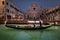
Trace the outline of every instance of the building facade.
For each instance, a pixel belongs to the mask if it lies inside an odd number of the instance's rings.
[[[27,10],[25,14],[25,19],[32,20],[37,20],[41,19],[42,15],[41,17],[43,10],[38,4],[34,3],[31,4],[31,5]]]
[[[7,19],[24,19],[24,15],[21,9],[18,8],[14,3],[11,2],[12,1],[6,0],[6,14],[7,14]],[[9,15],[11,15],[9,16]],[[10,17],[10,16],[12,16]]]
[[[60,20],[60,16],[59,18],[60,14],[60,6],[57,6],[53,8],[46,12],[47,20]]]
[[[31,20],[37,20],[35,21],[40,20],[53,22],[55,21],[56,22],[60,22],[60,5],[57,6],[53,8],[42,8],[38,5],[36,3],[32,3],[32,4],[27,10],[25,15],[26,19]]]
[[[3,20],[3,21],[8,20],[21,20],[25,19],[35,21],[44,20],[42,21],[47,20],[45,21],[49,20],[50,21],[54,21],[58,20],[59,22],[60,18],[60,5],[53,8],[47,8],[45,9],[40,6],[36,3],[32,3],[30,7],[29,7],[25,13],[23,12],[22,11],[22,10],[17,7],[13,2],[10,1],[12,0],[0,0],[0,21]],[[23,13],[24,13],[24,14],[23,15]]]
[[[55,24],[60,24],[60,6],[57,6],[53,8],[46,12],[46,17],[47,15],[46,19],[47,18],[46,20],[54,23]]]
[[[5,0],[0,0],[0,20],[3,19],[4,19],[5,11]]]
[[[12,0],[0,0],[0,19],[11,20],[19,20],[24,19],[24,15],[21,9],[20,9],[12,2],[10,1]]]

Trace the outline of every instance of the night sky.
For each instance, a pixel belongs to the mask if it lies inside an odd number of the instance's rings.
[[[12,0],[13,3],[18,7],[22,9],[23,12],[24,10],[24,12],[28,9],[31,4],[35,2],[36,3],[40,6],[44,8],[48,8],[57,7],[55,6],[60,5],[60,0]]]

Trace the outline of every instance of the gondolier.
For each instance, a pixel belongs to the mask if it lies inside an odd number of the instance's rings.
[[[40,19],[40,27],[42,27],[42,25],[43,21]]]

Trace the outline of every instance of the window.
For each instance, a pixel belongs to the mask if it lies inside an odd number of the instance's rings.
[[[29,19],[29,15],[28,14],[27,19]]]
[[[12,15],[14,13],[12,10]]]
[[[9,15],[7,15],[7,19],[11,19],[11,16]]]
[[[35,10],[35,8],[32,9]]]
[[[4,1],[2,1],[3,6],[4,5]]]
[[[7,12],[9,12],[9,9],[6,9]]]
[[[22,19],[22,17],[19,18]]]
[[[6,4],[8,5],[8,1]]]
[[[10,7],[14,8],[11,4]]]

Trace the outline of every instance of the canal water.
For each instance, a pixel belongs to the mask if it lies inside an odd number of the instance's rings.
[[[60,40],[60,26],[53,26],[47,29],[41,30],[28,30],[16,29],[8,28],[6,27],[2,24],[0,24],[0,40]]]

